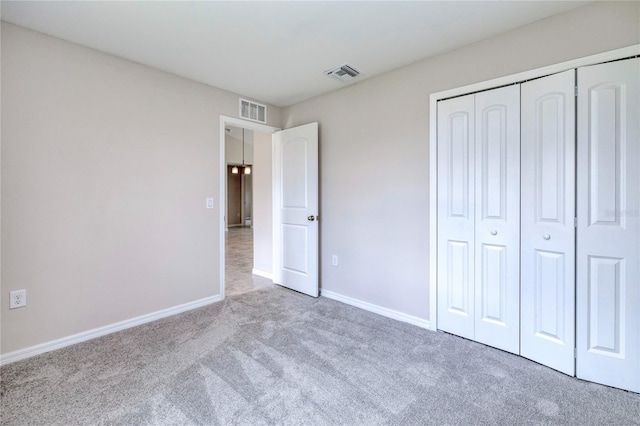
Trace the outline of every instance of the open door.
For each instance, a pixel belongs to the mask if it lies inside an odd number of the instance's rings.
[[[318,122],[276,132],[274,136],[274,185],[273,196],[274,218],[274,249],[273,282],[283,286],[315,297],[319,296],[318,266],[318,247],[319,237],[318,214]]]

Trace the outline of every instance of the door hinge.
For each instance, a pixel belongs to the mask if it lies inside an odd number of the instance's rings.
[[[574,359],[577,359],[577,348],[574,348]]]
[[[576,85],[574,88],[574,96],[577,97],[578,95],[578,88]]]
[[[577,217],[574,217],[574,227],[578,228],[577,227],[578,225],[578,221]]]

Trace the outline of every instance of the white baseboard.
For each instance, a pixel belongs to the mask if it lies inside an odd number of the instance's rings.
[[[94,329],[83,332],[52,341],[30,347],[5,354],[0,357],[0,366],[23,360],[44,353],[59,349],[116,332],[191,310],[205,306],[222,300],[222,296],[218,295],[176,306],[166,309]]]
[[[273,280],[273,274],[269,272],[262,271],[254,268],[253,270],[252,268],[252,274],[260,276],[268,279]]]
[[[431,329],[430,321],[417,317],[369,303],[330,291],[321,289],[321,296],[334,300],[375,313],[380,315],[427,329]]]

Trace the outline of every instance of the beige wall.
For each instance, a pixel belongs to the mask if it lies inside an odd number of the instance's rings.
[[[2,228],[1,353],[6,353],[217,294],[219,289],[219,207],[205,211],[205,197],[216,197],[219,186],[219,114],[237,117],[239,96],[4,23],[2,27],[2,119],[1,224]],[[380,76],[283,110],[269,106],[269,126],[285,127],[320,121],[322,249],[322,288],[421,318],[428,318],[428,134],[428,97],[431,93],[621,47],[640,42],[640,3],[597,3]],[[8,291],[26,287],[29,306],[15,310],[6,309]],[[340,267],[330,267],[330,254],[340,255]]]
[[[238,116],[238,95],[201,84],[5,23],[2,24],[2,171],[2,263],[1,350],[3,354],[218,294],[219,290],[219,162],[219,115]],[[9,290],[27,288],[27,308],[7,310]],[[280,109],[269,106],[269,124],[280,127]],[[205,210],[205,197],[215,197],[215,209]]]
[[[429,318],[428,246],[429,242],[429,94],[436,92],[635,44],[640,42],[640,2],[609,2],[594,4],[526,26],[458,50],[402,68],[323,96],[283,109],[284,128],[315,121],[320,122],[322,250],[322,288],[347,296],[425,319]],[[329,266],[332,253],[340,256],[339,267]]]

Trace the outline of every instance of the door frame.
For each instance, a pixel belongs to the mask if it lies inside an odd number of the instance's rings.
[[[445,99],[469,94],[486,90],[519,83],[576,68],[634,56],[640,55],[640,43],[630,46],[555,64],[548,66],[506,76],[456,88],[430,94],[429,99],[429,187],[429,320],[429,330],[437,330],[437,200],[437,102]]]
[[[219,286],[219,294],[222,301],[225,297],[225,266],[226,258],[225,245],[226,223],[226,189],[227,182],[226,145],[225,141],[226,137],[225,125],[230,125],[273,135],[276,132],[281,130],[280,128],[246,120],[223,115],[220,115],[219,140],[219,162],[218,166],[219,180],[218,198],[219,202],[219,269],[220,273]]]

